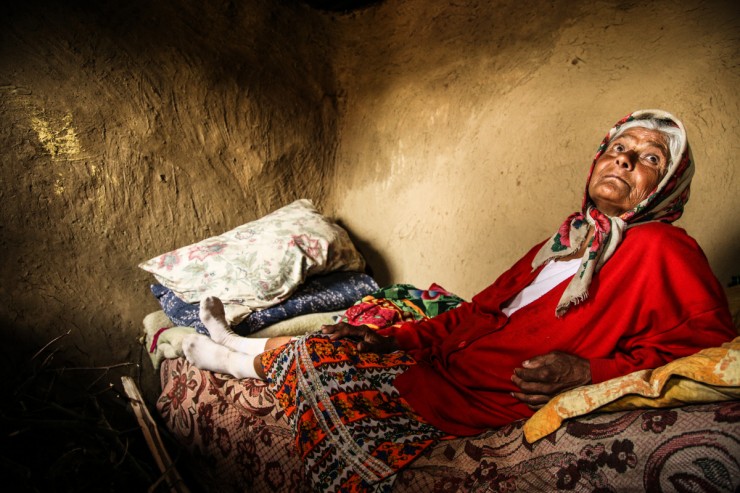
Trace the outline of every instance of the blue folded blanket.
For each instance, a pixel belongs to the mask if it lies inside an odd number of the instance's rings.
[[[336,272],[331,274],[311,277],[287,300],[272,307],[253,312],[232,329],[239,335],[247,335],[286,319],[310,313],[328,312],[350,307],[365,296],[379,289],[379,287],[373,278],[365,274],[356,272]],[[208,335],[208,331],[199,319],[199,308],[197,304],[188,303],[177,297],[171,290],[159,284],[152,284],[151,290],[167,316],[175,325],[194,327],[197,332]]]

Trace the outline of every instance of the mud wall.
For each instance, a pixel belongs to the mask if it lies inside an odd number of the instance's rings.
[[[717,275],[725,282],[740,272],[740,175],[737,160],[740,114],[737,93],[740,81],[738,33],[740,29],[737,5],[729,1],[551,1],[521,2],[516,0],[444,2],[388,0],[378,7],[346,20],[336,68],[345,92],[332,205],[368,251],[380,277],[425,286],[434,281],[467,297],[488,285],[501,272],[537,242],[551,235],[568,214],[580,208],[587,170],[603,136],[620,117],[636,109],[663,108],[685,120],[698,168],[686,214],[678,223],[701,242]]]
[[[139,359],[142,351],[136,342],[143,316],[159,307],[147,290],[151,277],[135,267],[141,260],[252,220],[298,197],[307,197],[345,224],[369,260],[380,282],[440,283],[466,297],[481,289],[536,241],[548,236],[580,202],[586,171],[599,140],[616,119],[636,108],[664,107],[685,119],[699,170],[687,213],[680,223],[699,239],[722,281],[740,272],[737,143],[739,119],[738,16],[732,1],[622,1],[522,2],[515,0],[441,2],[388,0],[350,13],[327,13],[290,1],[41,2],[34,0],[7,9],[0,21],[0,250],[0,323],[8,350],[36,347],[71,329],[64,343],[70,357],[95,366]]]
[[[257,218],[297,198],[306,197],[321,205],[336,145],[336,89],[324,19],[302,4],[264,0],[245,2],[112,1],[80,2],[31,2],[18,2],[0,19],[0,125],[1,159],[0,274],[0,319],[7,348],[36,347],[69,330],[73,332],[61,342],[69,358],[95,366],[138,360],[142,317],[159,307],[147,289],[152,277],[136,267],[140,261]]]

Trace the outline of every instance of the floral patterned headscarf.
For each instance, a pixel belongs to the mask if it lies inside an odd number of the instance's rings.
[[[589,287],[593,277],[610,258],[621,242],[624,231],[628,228],[652,221],[672,222],[679,218],[689,197],[690,183],[695,169],[682,122],[669,113],[661,110],[639,110],[620,120],[609,132],[603,140],[590,168],[581,210],[568,217],[553,237],[546,242],[534,258],[532,266],[536,268],[551,260],[567,256],[578,250],[587,236],[590,225],[594,227],[594,235],[587,248],[579,268],[564,292],[556,308],[556,316],[562,317],[570,307],[588,298]],[[681,136],[681,144],[678,156],[673,155],[665,174],[650,195],[632,209],[617,216],[609,216],[598,210],[588,194],[588,186],[597,161],[621,126],[635,120],[660,120],[679,129]]]

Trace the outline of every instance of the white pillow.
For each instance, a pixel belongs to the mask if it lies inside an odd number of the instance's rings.
[[[158,256],[140,264],[140,268],[153,274],[157,280],[186,302],[194,303],[207,296],[218,296],[227,307],[227,316],[233,324],[242,319],[254,309],[272,306],[287,299],[308,276],[342,270],[361,271],[366,267],[364,260],[352,243],[346,231],[320,214],[309,200],[300,199],[258,220],[245,224],[227,232]]]

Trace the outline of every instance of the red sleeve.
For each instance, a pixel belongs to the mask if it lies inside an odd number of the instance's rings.
[[[421,349],[428,348],[440,342],[466,319],[471,315],[471,302],[464,302],[459,306],[435,317],[415,322],[410,322],[378,330],[379,335],[395,337],[398,345],[402,350]]]
[[[484,318],[488,327],[501,326],[503,317],[498,308],[504,301],[511,298],[536,277],[538,270],[532,270],[531,265],[532,259],[543,243],[534,246],[534,247],[491,285],[475,296],[471,302],[465,302],[456,308],[432,318],[417,322],[413,322],[380,330],[378,334],[395,337],[400,348],[405,350],[426,349],[444,340],[448,335],[456,330],[470,328],[476,324],[476,319]]]
[[[612,358],[595,358],[590,360],[592,379],[592,383],[598,383],[643,369],[653,369],[666,364],[674,359],[691,355],[697,352],[698,348],[719,346],[732,338],[735,334],[730,328],[727,309],[718,308],[694,316],[671,330],[627,341]]]
[[[618,303],[626,298],[636,307],[634,324],[624,329],[613,328],[623,333],[610,357],[590,359],[593,384],[639,370],[659,367],[675,359],[693,354],[703,348],[719,346],[736,336],[724,291],[711,270],[705,256],[696,242],[681,229],[665,225],[636,227],[640,235],[650,238],[647,234],[651,228],[661,233],[660,239],[630,250],[630,254],[639,255],[630,265],[640,265],[640,269],[624,275],[623,291],[614,293],[613,302]]]

